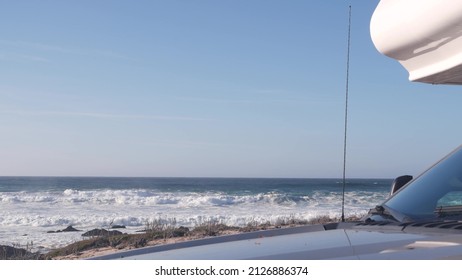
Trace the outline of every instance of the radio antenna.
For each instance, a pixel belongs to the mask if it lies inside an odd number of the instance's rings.
[[[343,177],[342,200],[342,206],[341,221],[345,223],[345,216],[344,212],[345,204],[345,199],[346,177],[346,170],[347,140],[347,136],[348,106],[348,102],[349,80],[349,66],[350,48],[351,26],[351,4],[349,7],[349,12],[348,35],[347,53],[346,68],[346,78],[345,101],[345,105],[344,128],[344,140],[343,163]]]

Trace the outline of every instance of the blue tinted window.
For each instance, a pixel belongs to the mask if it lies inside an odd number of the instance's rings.
[[[436,208],[442,206],[449,206],[462,205],[461,195],[462,191],[462,148],[460,147],[453,152],[424,173],[413,181],[407,186],[388,199],[384,204],[390,208],[412,219],[420,219],[433,218],[437,216],[435,212]]]

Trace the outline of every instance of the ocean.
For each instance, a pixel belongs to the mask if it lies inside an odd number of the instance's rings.
[[[120,178],[98,177],[0,177],[0,245],[24,246],[31,243],[33,248],[44,251],[63,246],[82,239],[81,233],[96,228],[108,228],[113,225],[125,226],[121,231],[131,233],[144,229],[146,223],[154,220],[175,221],[177,226],[192,227],[211,220],[234,226],[244,226],[251,223],[277,222],[284,218],[307,219],[323,216],[340,217],[341,213],[343,183],[341,179],[206,178]],[[383,201],[388,195],[392,179],[347,179],[345,196],[345,215],[364,215],[371,208]],[[82,232],[48,233],[64,229],[71,225]]]

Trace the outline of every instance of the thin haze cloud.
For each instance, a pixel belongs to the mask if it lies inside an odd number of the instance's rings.
[[[230,144],[211,142],[205,142],[183,141],[152,141],[144,144],[161,147],[184,148],[205,149],[214,148],[230,148]]]
[[[277,96],[270,98],[239,99],[218,98],[196,97],[183,97],[179,96],[175,97],[176,100],[181,101],[188,101],[208,103],[229,104],[259,104],[278,103],[276,104],[285,103],[294,103],[298,104],[303,103],[314,103],[337,102],[334,98],[329,96],[315,97],[298,94],[296,97],[289,94],[287,97]]]
[[[50,111],[1,111],[2,114],[18,115],[29,116],[50,116],[73,117],[82,117],[104,119],[124,119],[128,120],[133,119],[133,120],[146,119],[154,120],[175,121],[209,121],[211,119],[190,117],[178,116],[149,115],[127,114],[110,114],[106,113],[84,112],[72,112]]]
[[[22,54],[18,53],[4,52],[0,54],[0,60],[5,61],[16,61],[20,62],[24,61],[41,62],[48,62],[49,60],[45,58],[39,56]]]
[[[52,52],[56,52],[64,54],[80,55],[87,56],[101,56],[115,59],[119,59],[130,60],[128,56],[121,54],[111,50],[102,50],[92,49],[94,50],[80,48],[70,47],[64,47],[56,45],[33,42],[21,41],[0,40],[0,45],[12,46],[12,47],[29,49],[41,51]]]

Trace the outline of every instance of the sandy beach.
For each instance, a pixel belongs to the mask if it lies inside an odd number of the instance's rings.
[[[105,247],[101,248],[90,249],[80,252],[62,256],[58,256],[51,258],[54,260],[73,260],[86,259],[99,256],[107,255],[119,252],[134,249],[136,247],[117,248],[111,247]],[[156,240],[148,242],[147,247],[174,243],[181,242],[194,239],[193,238],[181,237],[174,237],[176,238],[171,238],[160,240]],[[234,233],[238,233],[237,231]]]
[[[262,230],[301,225],[306,224],[308,221],[290,221],[283,225],[272,226],[268,225],[249,226],[240,228],[228,226],[221,224],[211,223],[200,226],[190,230],[184,227],[174,228],[151,229],[143,233],[131,234],[109,235],[110,232],[119,232],[115,230],[111,231],[106,231],[100,236],[95,236],[88,239],[76,242],[59,249],[53,250],[41,256],[42,259],[63,260],[69,260],[86,259],[139,248],[169,244],[187,241],[241,233],[245,232]]]

